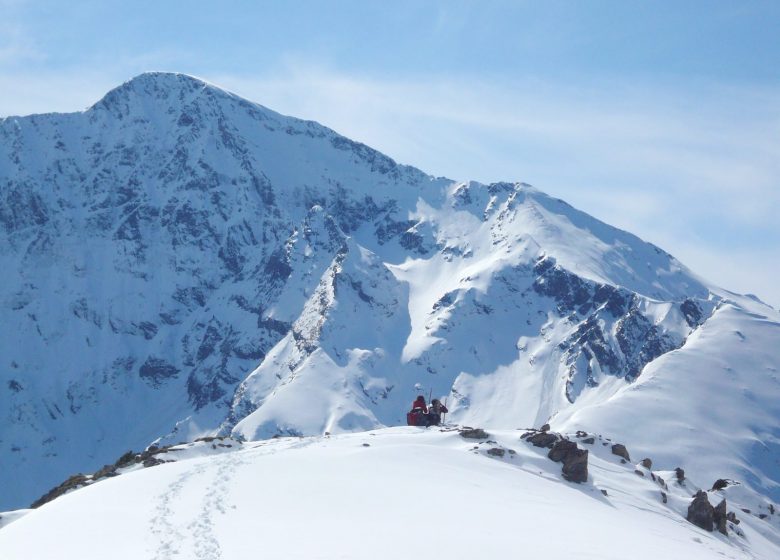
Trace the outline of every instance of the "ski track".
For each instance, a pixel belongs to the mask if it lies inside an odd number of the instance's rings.
[[[174,511],[171,504],[181,495],[183,489],[191,477],[201,474],[207,469],[207,465],[203,464],[195,469],[187,472],[181,476],[161,495],[153,517],[150,521],[150,532],[160,541],[152,560],[165,560],[180,553],[180,547],[184,540],[184,536],[172,521]]]
[[[182,548],[192,547],[192,555],[185,555],[200,560],[219,560],[222,556],[221,546],[214,530],[216,516],[227,513],[226,496],[230,487],[230,482],[237,468],[247,461],[238,456],[237,452],[232,452],[216,458],[209,464],[205,463],[178,478],[161,497],[154,516],[151,520],[151,533],[157,537],[158,543],[153,560],[166,560],[182,554]],[[193,478],[201,480],[196,491],[205,490],[200,505],[194,519],[185,512],[175,508],[173,504],[181,495],[185,487],[192,486]]]

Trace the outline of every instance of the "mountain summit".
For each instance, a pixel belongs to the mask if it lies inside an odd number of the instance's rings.
[[[780,314],[765,305],[708,285],[665,251],[595,219],[523,183],[479,184],[432,177],[313,122],[284,116],[182,73],[146,73],[121,85],[84,112],[0,119],[0,263],[6,272],[0,291],[0,411],[0,469],[13,484],[1,495],[0,509],[26,505],[71,473],[94,470],[128,450],[219,434],[247,438],[348,432],[400,424],[417,392],[447,400],[454,421],[511,429],[550,423],[558,429],[589,429],[626,438],[671,468],[688,463],[700,479],[729,476],[780,498],[780,385]]]

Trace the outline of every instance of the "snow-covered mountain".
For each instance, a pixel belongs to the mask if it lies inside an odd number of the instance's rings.
[[[481,184],[430,177],[315,123],[280,115],[190,76],[150,72],[121,85],[84,112],[0,119],[0,264],[5,272],[0,289],[0,471],[10,483],[0,493],[0,509],[25,506],[72,473],[96,470],[128,450],[222,433],[246,438],[350,432],[400,424],[417,391],[446,399],[454,421],[504,430],[550,423],[560,430],[590,430],[624,439],[668,470],[682,463],[701,481],[729,476],[777,500],[780,496],[780,314],[765,304],[709,286],[666,252],[522,183]]]

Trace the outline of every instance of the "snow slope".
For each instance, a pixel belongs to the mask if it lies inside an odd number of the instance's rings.
[[[607,430],[617,438],[637,441],[639,453],[654,452],[656,459],[667,465],[685,462],[698,476],[712,478],[732,478],[745,481],[762,490],[774,500],[780,500],[780,375],[778,366],[780,322],[776,313],[748,299],[724,294],[724,299],[712,317],[692,335],[681,349],[667,354],[648,365],[636,383],[623,387],[605,404],[594,403],[562,414],[551,422],[559,429],[572,430],[585,428],[598,431]],[[706,417],[706,422],[696,421]]]
[[[490,443],[464,439],[456,432],[403,427],[332,437],[286,438],[244,444],[240,450],[143,469],[100,482],[57,499],[0,530],[0,555],[9,560],[127,558],[165,559],[174,557],[207,559],[282,558],[361,558],[394,559],[428,551],[453,559],[512,555],[533,558],[666,559],[752,558],[772,560],[780,553],[780,515],[762,519],[737,511],[741,536],[731,531],[729,536],[706,532],[686,522],[680,513],[686,509],[693,482],[678,487],[670,478],[667,505],[661,501],[661,487],[648,476],[635,475],[633,465],[624,465],[597,442],[591,449],[590,479],[582,485],[562,481],[559,465],[547,459],[544,452],[521,441],[517,431],[497,432]],[[503,458],[487,455],[490,448],[505,450]]]
[[[524,183],[483,184],[430,177],[315,123],[281,115],[200,80],[180,74],[147,73],[125,83],[84,112],[0,119],[0,265],[7,273],[0,290],[0,473],[11,481],[0,495],[0,509],[24,507],[73,473],[93,471],[130,449],[218,434],[257,439],[280,435],[334,434],[402,424],[408,406],[418,392],[446,399],[454,421],[498,429],[538,426],[548,421],[560,429],[597,429],[655,452],[668,470],[696,455],[692,474],[702,481],[729,475],[774,498],[780,483],[776,371],[780,366],[780,314],[766,305],[713,288],[661,249],[603,223]]]

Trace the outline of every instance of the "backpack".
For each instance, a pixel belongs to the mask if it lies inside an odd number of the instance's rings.
[[[427,420],[426,416],[421,409],[414,409],[407,413],[407,425],[412,426],[427,426]]]

